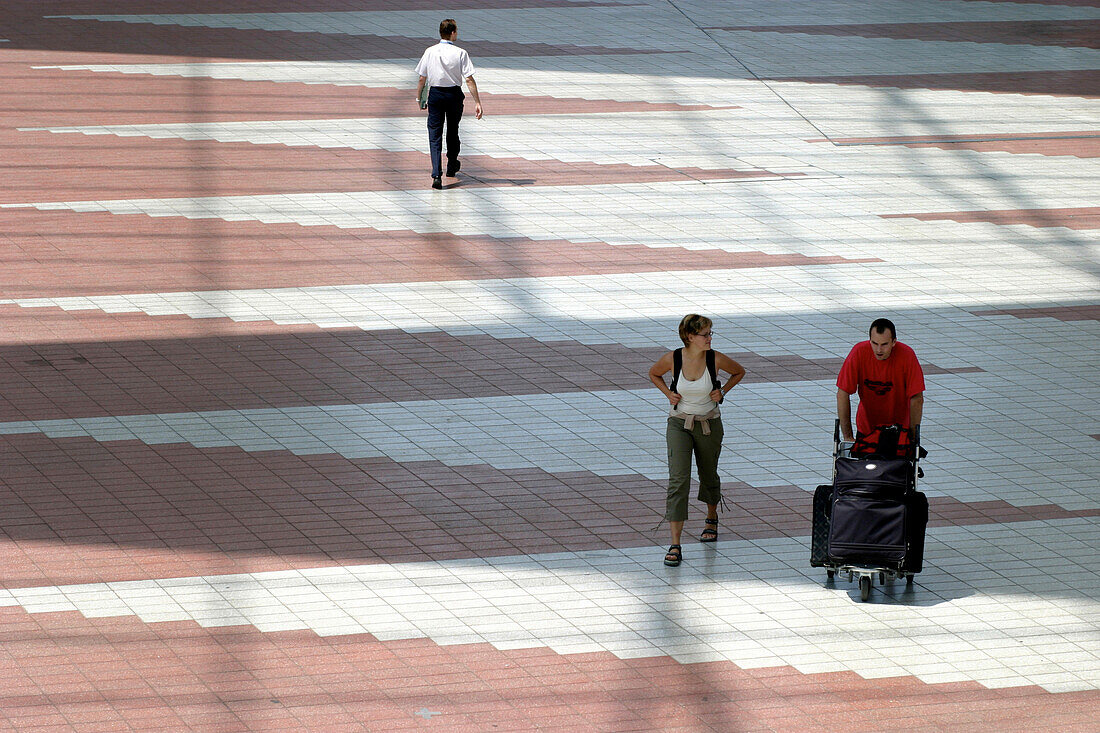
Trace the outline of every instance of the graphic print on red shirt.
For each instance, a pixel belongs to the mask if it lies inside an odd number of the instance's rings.
[[[876,426],[898,424],[909,428],[909,399],[925,390],[923,372],[913,349],[901,342],[895,342],[889,358],[882,361],[875,358],[869,339],[854,346],[843,364],[836,382],[837,387],[847,393],[860,395],[856,418],[856,430],[867,435]]]

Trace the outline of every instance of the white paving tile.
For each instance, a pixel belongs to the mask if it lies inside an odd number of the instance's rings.
[[[100,441],[138,439],[150,444],[182,441],[209,446],[236,446],[249,450],[285,450],[302,455],[335,452],[352,459],[387,457],[396,461],[436,460],[451,466],[487,464],[500,469],[537,468],[550,472],[588,471],[602,476],[638,474],[661,482],[667,475],[661,399],[656,390],[602,391],[600,431],[587,430],[592,417],[575,409],[578,393],[564,393],[283,409],[233,410],[237,425],[213,435],[208,426],[228,413],[167,413],[157,416],[172,428],[172,437],[145,428],[146,421],[120,417],[0,423],[0,434],[26,433],[30,426],[50,437],[90,437]],[[1042,404],[1048,414],[1061,414],[1063,428],[1038,432],[1022,421],[1012,427],[1017,440],[1028,446],[1029,458],[1010,479],[999,475],[980,454],[970,455],[947,471],[937,468],[936,457],[951,450],[940,434],[940,425],[980,424],[994,409],[980,399],[946,408],[935,405],[934,396],[942,389],[956,388],[960,379],[981,385],[983,374],[927,376],[929,404],[924,425],[925,443],[931,453],[922,489],[934,496],[946,495],[966,502],[1000,500],[1016,505],[1055,504],[1073,510],[1100,507],[1095,485],[1063,484],[1048,474],[1047,467],[1070,466],[1077,475],[1089,473],[1094,464],[1090,451],[1094,440],[1078,426],[1084,416],[1071,405]],[[740,385],[724,407],[727,450],[723,454],[721,471],[727,481],[739,481],[758,487],[794,485],[807,489],[830,480],[830,406],[836,403],[834,383],[817,381],[790,385],[752,384]],[[797,465],[770,446],[769,437],[778,433],[801,442],[807,449]],[[1048,572],[1020,560],[1016,572],[1049,578]],[[508,447],[522,434],[534,437],[524,450]],[[477,427],[458,435],[448,432],[451,422]],[[487,410],[501,417],[494,422],[479,419]],[[1029,382],[1023,375],[1013,387],[1027,391]],[[367,426],[369,439],[362,436],[359,426]],[[415,429],[403,433],[403,423]],[[1062,580],[1043,581],[1064,586]]]
[[[824,583],[822,571],[792,567],[777,559],[785,554],[807,556],[806,538],[724,542],[712,547],[688,546],[684,565],[673,570],[660,564],[660,547],[467,561],[463,560],[298,570],[294,575],[306,586],[286,586],[284,573],[185,579],[9,590],[12,600],[33,614],[76,609],[88,616],[135,615],[149,622],[190,618],[207,627],[249,622],[264,631],[311,629],[321,635],[370,633],[381,639],[431,638],[439,643],[489,642],[503,649],[547,646],[562,654],[604,650],[627,658],[668,654],[683,662],[727,660],[745,668],[790,665],[805,673],[850,670],[869,678],[912,674],[929,683],[973,680],[991,687],[1037,685],[1053,691],[1096,689],[1100,683],[1100,631],[1073,617],[1072,608],[1100,611],[1096,597],[1067,586],[1052,592],[1031,578],[1014,576],[1011,586],[989,590],[980,581],[948,591],[932,589],[926,581],[944,577],[952,562],[1003,568],[1003,535],[1010,532],[1019,547],[1038,549],[1084,527],[1097,528],[1097,518],[967,528],[974,541],[965,552],[954,546],[955,528],[930,529],[926,567],[912,588],[900,583],[876,586],[870,603],[856,603],[854,585]],[[243,599],[224,595],[217,605],[185,591],[190,588],[253,588],[254,594]],[[463,589],[470,603],[457,605],[446,592],[422,581],[442,573]],[[675,583],[667,613],[656,610],[650,584]],[[576,599],[593,596],[591,603],[564,603],[552,592],[562,586]],[[385,606],[356,606],[355,597],[378,598]],[[496,594],[494,585],[504,570],[510,581]],[[41,598],[70,598],[67,604],[44,603]],[[1081,635],[1078,644],[1064,641],[1069,631]],[[1005,609],[999,616],[987,613],[990,603]],[[556,567],[563,560],[578,560],[577,567]],[[553,608],[553,623],[546,614],[529,610]],[[350,602],[338,603],[329,597],[335,592]],[[289,592],[301,587],[311,594]]]

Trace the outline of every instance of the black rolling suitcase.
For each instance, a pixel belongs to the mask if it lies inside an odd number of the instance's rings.
[[[929,504],[925,494],[918,491],[912,491],[906,496],[907,512],[907,546],[906,559],[902,570],[910,575],[922,572],[926,530],[929,516]]]
[[[901,570],[906,566],[914,511],[910,506],[911,483],[912,463],[902,458],[876,457],[840,457],[836,459],[836,473],[829,526],[828,555],[831,562],[840,565],[873,566]]]
[[[925,495],[916,490],[916,479],[923,475],[918,461],[927,453],[919,446],[919,430],[912,435],[894,425],[875,430],[875,443],[861,437],[855,444],[841,444],[838,420],[834,429],[834,484],[817,487],[814,496],[811,544],[811,566],[827,568],[830,580],[838,572],[847,572],[850,579],[859,574],[862,600],[867,600],[873,576],[884,582],[888,578],[903,577],[909,582],[922,570],[925,535],[928,518],[928,503]]]
[[[813,494],[812,515],[811,556],[810,562],[812,567],[824,567],[828,565],[829,515],[831,509],[831,504],[833,492],[833,485],[819,485]]]

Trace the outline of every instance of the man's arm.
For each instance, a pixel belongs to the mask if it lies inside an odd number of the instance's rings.
[[[911,429],[920,424],[923,411],[923,393],[919,393],[910,398],[909,405],[909,425]]]
[[[419,76],[419,80],[418,84],[416,97],[418,106],[419,108],[420,99],[423,89],[426,83],[426,76]]]
[[[837,414],[840,424],[841,432],[843,440],[850,441],[854,441],[851,418],[851,394],[843,390],[838,388],[836,397],[837,403]]]
[[[476,83],[473,76],[468,76],[466,80],[468,88],[475,100],[475,119],[481,119],[482,115],[482,108]]]
[[[923,394],[925,387],[923,371],[914,352],[908,368],[905,382],[908,392],[915,392],[909,399],[909,425],[911,429],[919,425],[921,421],[923,412]]]

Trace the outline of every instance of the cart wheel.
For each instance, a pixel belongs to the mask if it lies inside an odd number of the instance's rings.
[[[912,574],[908,574],[906,580],[906,585],[909,586],[913,585],[914,579],[914,575]]]
[[[867,601],[869,597],[871,588],[871,579],[867,576],[861,576],[859,582],[861,601]]]
[[[880,585],[884,585],[885,583],[886,577],[884,572],[880,572],[879,575],[879,581]]]
[[[827,578],[830,580],[834,579],[835,575],[835,570],[831,569],[827,570]]]

